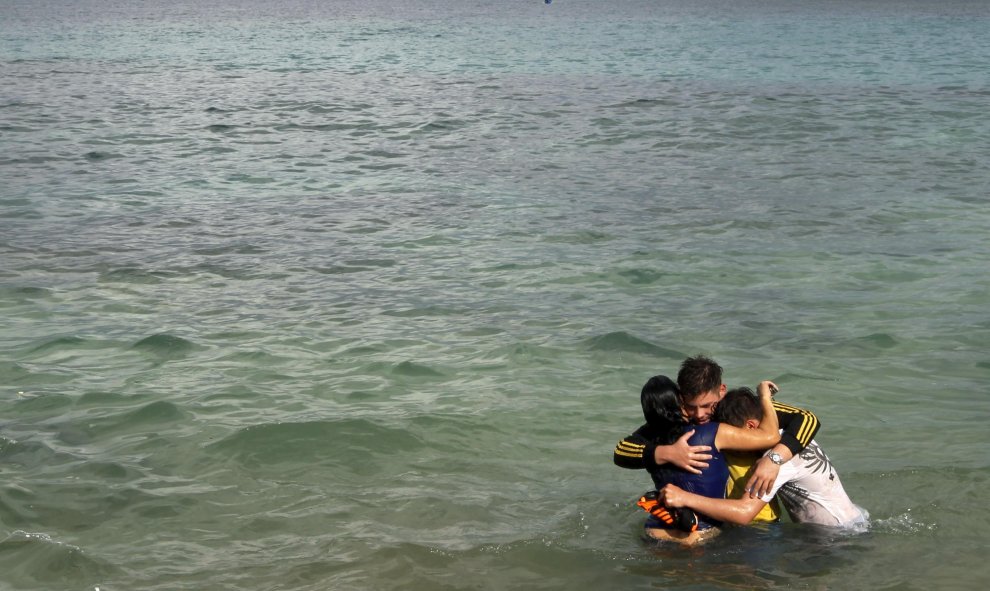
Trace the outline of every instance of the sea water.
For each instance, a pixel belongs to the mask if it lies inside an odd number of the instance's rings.
[[[990,326],[990,208],[990,5],[982,1],[842,0],[442,1],[0,1],[0,589],[104,590],[773,589],[974,589],[990,584],[987,435]],[[794,524],[733,530],[693,551],[647,542],[634,500],[651,486],[647,474],[613,466],[612,446],[641,423],[638,389],[652,374],[675,374],[681,359],[701,351],[721,362],[729,386],[776,380],[782,401],[815,411],[823,425],[819,435],[853,500],[872,515],[869,532],[850,534]]]

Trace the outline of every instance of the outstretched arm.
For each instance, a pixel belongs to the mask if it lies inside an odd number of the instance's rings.
[[[743,525],[749,524],[767,503],[763,500],[746,497],[739,499],[722,499],[707,497],[685,491],[672,484],[668,484],[660,490],[659,499],[663,505],[673,508],[686,507],[717,520]]]

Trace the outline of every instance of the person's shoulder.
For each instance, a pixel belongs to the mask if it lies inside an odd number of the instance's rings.
[[[701,425],[689,425],[689,429],[695,429],[701,432],[716,432],[724,423],[714,421],[710,421]]]

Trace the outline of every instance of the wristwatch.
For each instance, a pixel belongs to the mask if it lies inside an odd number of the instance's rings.
[[[771,451],[768,455],[770,461],[777,465],[781,465],[785,463],[785,461],[781,455],[777,452]]]

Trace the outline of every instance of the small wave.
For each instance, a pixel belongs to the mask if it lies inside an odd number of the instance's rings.
[[[798,382],[806,380],[811,381],[818,381],[835,382],[838,378],[835,376],[827,376],[815,375],[808,373],[786,372],[774,378],[772,378],[774,382],[782,384],[789,382]]]
[[[107,271],[100,274],[98,281],[102,283],[126,283],[149,284],[157,284],[161,282],[159,274],[135,267],[123,267]]]
[[[543,364],[553,359],[559,359],[567,354],[563,350],[529,343],[515,343],[494,348],[483,353],[480,359],[486,362],[496,362],[500,364],[495,367],[503,367],[506,362],[517,366],[529,364]]]
[[[267,252],[265,248],[252,244],[248,243],[246,244],[237,244],[229,245],[198,248],[193,250],[194,253],[208,256],[212,256],[236,254],[262,254]]]
[[[899,343],[896,339],[890,335],[885,333],[875,333],[862,337],[858,338],[853,341],[857,345],[869,348],[889,349],[894,347]]]
[[[365,272],[373,269],[369,267],[351,266],[332,266],[330,267],[314,267],[312,270],[319,274],[330,275],[336,275],[356,273]]]
[[[69,395],[54,393],[37,394],[18,391],[18,410],[25,410],[34,412],[39,411],[50,411],[64,408],[72,406],[73,400]]]
[[[387,248],[404,248],[411,249],[427,247],[446,246],[457,246],[459,242],[448,237],[434,234],[422,238],[418,238],[399,242],[390,242],[383,245]],[[349,232],[356,233],[354,230]]]
[[[75,471],[84,475],[96,477],[102,481],[107,480],[122,480],[136,479],[142,475],[138,470],[116,462],[106,461],[92,461],[85,462]]]
[[[418,364],[410,361],[404,361],[397,364],[392,371],[392,375],[398,375],[416,377],[442,377],[444,374],[425,365]]]
[[[85,421],[67,421],[57,426],[55,435],[58,440],[69,445],[87,445],[97,438],[107,438],[123,432],[146,431],[157,426],[168,425],[182,421],[186,416],[179,406],[167,401],[156,401],[128,411],[115,413],[97,418],[90,418]]]
[[[437,317],[457,316],[466,313],[462,310],[444,306],[426,306],[428,307],[415,308],[400,310],[386,310],[383,315],[405,318]]]
[[[95,391],[88,391],[79,396],[76,404],[83,407],[88,406],[97,406],[112,405],[122,403],[128,400],[128,396],[117,392]]]
[[[72,377],[70,374],[62,373],[39,371],[32,371],[25,365],[15,362],[8,362],[0,361],[0,375],[3,375],[7,384],[15,384],[21,387],[28,387],[32,385],[39,385],[50,386],[71,381]]]
[[[0,164],[4,165],[29,164],[44,164],[50,162],[68,161],[74,158],[70,156],[25,156],[27,157],[15,158],[6,158],[0,159]]]
[[[362,164],[357,167],[364,170],[383,171],[407,167],[403,164],[393,163],[389,164],[384,163],[380,164]]]
[[[261,177],[244,174],[234,174],[227,177],[227,180],[231,182],[237,182],[251,184],[267,184],[276,182],[276,179],[272,177]]]
[[[57,463],[58,455],[53,449],[43,442],[31,440],[19,441],[0,437],[0,459],[6,464],[17,464],[28,470],[38,466],[52,465]],[[0,513],[9,519],[15,516],[19,518],[24,516],[18,515],[16,510],[11,513],[10,507],[4,505],[4,499],[0,497]],[[17,496],[21,494],[12,488],[7,491],[9,495]],[[7,525],[11,524],[8,520]],[[22,491],[25,489],[16,489]]]
[[[87,340],[77,336],[62,336],[47,340],[37,345],[29,351],[32,353],[46,352],[55,350],[74,349],[86,346]]]
[[[185,416],[181,409],[173,403],[165,401],[156,401],[140,408],[125,415],[123,424],[127,425],[152,423],[161,423],[182,420]]]
[[[650,285],[658,282],[665,276],[661,273],[651,269],[642,269],[636,268],[634,269],[625,269],[617,272],[616,274],[632,285]]]
[[[90,586],[115,573],[116,569],[110,564],[88,557],[80,547],[56,540],[47,534],[16,530],[0,542],[0,552],[4,557],[5,566],[4,580],[10,583],[27,588],[37,588],[39,583],[45,584],[51,588],[80,588],[80,586]]]
[[[301,463],[338,462],[337,454],[342,453],[349,457],[362,453],[367,461],[360,465],[365,467],[373,460],[376,453],[386,456],[393,453],[395,449],[412,450],[423,448],[423,443],[405,430],[390,428],[362,419],[348,419],[336,421],[284,422],[255,425],[244,428],[221,440],[208,445],[206,449],[249,464],[276,464],[284,462]]]
[[[4,132],[25,133],[33,133],[38,131],[38,129],[30,127],[23,126],[5,125],[0,126],[0,131]]]
[[[371,150],[362,151],[361,153],[367,156],[375,158],[385,158],[389,159],[400,158],[404,158],[410,154],[398,152],[392,152],[380,149],[373,149]]]
[[[132,348],[150,353],[161,358],[174,359],[183,357],[195,349],[196,346],[191,342],[179,337],[165,333],[160,333],[142,339],[134,344]]]
[[[51,297],[54,293],[52,289],[32,286],[24,286],[22,287],[9,287],[0,289],[0,295],[5,297],[10,296],[14,296],[20,299],[39,299]]]
[[[457,119],[436,119],[427,122],[420,125],[417,132],[424,133],[449,132],[466,126],[466,124],[463,120]]]
[[[362,356],[374,356],[388,351],[389,349],[386,345],[378,343],[380,344],[367,344],[361,345],[345,350],[341,355],[345,357]]]
[[[245,364],[255,368],[270,367],[282,365],[290,361],[287,357],[272,354],[265,351],[257,350],[247,350],[243,351],[238,351],[218,358],[217,361],[225,363]]]
[[[542,240],[549,243],[578,244],[591,244],[609,241],[615,238],[613,235],[603,232],[590,230],[579,231],[545,236]]]
[[[595,351],[625,352],[656,356],[664,358],[675,359],[679,361],[687,357],[684,353],[653,344],[623,331],[610,333],[589,339],[585,343],[589,349]]]
[[[83,156],[86,160],[94,162],[102,161],[112,159],[124,157],[120,154],[107,152],[97,151],[91,151],[84,154]]]
[[[605,106],[604,108],[608,108],[627,109],[631,108],[640,109],[650,109],[658,107],[665,107],[676,106],[680,103],[671,99],[649,99],[641,98],[633,100]]]
[[[398,262],[393,259],[355,259],[346,261],[347,264],[354,265],[378,267],[386,268],[395,266]]]

